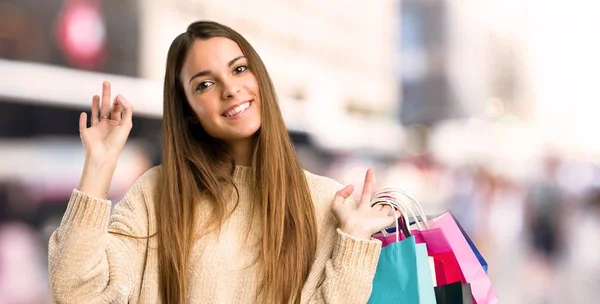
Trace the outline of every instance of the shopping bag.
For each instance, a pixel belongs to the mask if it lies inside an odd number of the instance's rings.
[[[432,279],[430,263],[425,244],[416,244],[414,237],[409,235],[401,240],[399,231],[402,230],[409,232],[407,227],[402,228],[398,228],[395,234],[395,241],[382,249],[373,282],[373,288],[368,304],[375,304],[403,303],[410,304],[426,304],[435,303],[434,285]],[[401,222],[396,219],[396,228],[409,222],[405,216]],[[372,206],[381,202],[374,201]]]
[[[473,304],[473,299],[471,293],[471,289],[470,284],[466,284],[459,282],[449,284],[435,287],[435,291],[436,301],[437,304]]]
[[[448,271],[454,266],[451,257],[453,254],[460,270],[462,283],[470,283],[472,293],[475,303],[482,304],[496,303],[498,298],[490,279],[485,271],[450,213],[447,212],[429,221],[429,229],[423,230],[410,230],[418,243],[425,243],[427,246],[428,254],[435,259],[436,255],[445,254],[448,258],[443,260],[449,265],[448,268],[444,267],[444,275],[448,277]],[[437,275],[438,284],[444,284],[443,280],[440,280],[440,275]]]
[[[457,260],[454,254],[450,249],[450,245],[443,239],[436,239],[435,235],[444,235],[439,232],[435,233],[434,229],[424,230],[429,234],[430,246],[434,250],[428,250],[428,254],[433,260],[436,286],[462,281],[462,273]],[[387,246],[396,242],[395,234],[390,228],[386,232],[391,233],[386,236],[380,233],[373,236],[375,238],[380,240],[384,248]],[[411,232],[415,237],[415,241],[419,244],[426,244],[425,239],[422,235],[422,231],[416,229]],[[404,239],[401,233],[400,239]]]
[[[462,274],[458,262],[456,258],[452,252],[446,252],[442,253],[429,254],[434,261],[434,267],[436,275],[437,286],[441,286],[458,282],[462,282]]]
[[[425,239],[422,236],[422,231],[426,231],[425,233],[433,235],[429,239],[435,245],[439,245],[443,249],[434,251],[428,250],[428,255],[433,262],[432,275],[434,279],[434,286],[443,285],[462,281],[462,274],[455,256],[450,250],[450,247],[443,238],[438,240],[433,238],[437,235],[444,236],[440,232],[436,233],[428,224],[428,217],[426,217],[422,208],[416,201],[399,189],[393,188],[382,188],[374,193],[374,197],[380,200],[387,200],[393,203],[404,215],[401,220],[409,221],[408,216],[412,216],[411,226],[415,232],[415,241],[418,243],[425,243]],[[381,240],[384,247],[396,241],[395,226],[389,227],[380,233],[374,235],[373,237]],[[410,202],[404,202],[403,197],[409,198]],[[399,234],[401,240],[404,234]]]
[[[480,304],[497,303],[498,297],[489,277],[474,253],[450,212],[446,212],[439,216],[432,219],[426,217],[419,203],[403,191],[395,188],[384,188],[375,192],[374,196],[387,198],[399,202],[404,213],[410,213],[415,220],[415,224],[408,228],[417,243],[426,243],[428,255],[438,259],[438,268],[441,264],[443,269],[436,268],[437,284],[442,285],[458,281],[456,268],[460,269],[461,283],[470,283],[474,302]],[[382,231],[383,236],[387,237],[387,231]],[[417,218],[414,210],[419,214]]]
[[[375,304],[404,303],[409,304],[428,304],[435,303],[435,296],[426,249],[424,244],[416,244],[414,237],[411,236],[401,241],[393,243],[382,249],[374,279],[372,292],[368,304]]]
[[[467,241],[470,247],[479,261],[485,272],[488,273],[488,266],[487,262],[469,236],[454,215],[452,215],[454,220],[456,223],[461,232]]]

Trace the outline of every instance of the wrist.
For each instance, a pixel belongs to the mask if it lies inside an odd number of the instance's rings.
[[[116,168],[118,157],[108,157],[106,156],[100,157],[90,153],[87,153],[85,158],[84,169],[89,169],[95,171],[110,171]]]
[[[362,239],[367,240],[371,239],[372,234],[359,227],[353,226],[341,225],[339,228],[341,231],[357,239]]]
[[[80,191],[99,198],[105,199],[107,196],[111,181],[117,164],[117,160],[105,159],[100,159],[92,157],[86,157],[85,163],[78,189]]]

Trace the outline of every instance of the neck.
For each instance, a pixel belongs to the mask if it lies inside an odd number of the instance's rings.
[[[229,143],[229,150],[233,157],[235,161],[236,165],[243,166],[249,166],[251,161],[252,141],[252,137],[244,139]]]

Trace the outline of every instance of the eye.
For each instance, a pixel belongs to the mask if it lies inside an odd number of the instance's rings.
[[[203,81],[198,84],[196,88],[196,91],[202,91],[208,88],[214,84],[213,82],[209,81]]]
[[[245,72],[248,68],[248,67],[244,65],[241,65],[237,66],[234,70],[234,74],[237,74]]]

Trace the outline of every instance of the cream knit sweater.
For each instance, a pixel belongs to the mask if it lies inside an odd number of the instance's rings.
[[[111,212],[111,202],[90,196],[77,190],[73,191],[61,224],[51,237],[49,244],[50,287],[55,303],[159,303],[156,238],[136,239],[107,233],[109,229],[137,236],[144,236],[155,233],[154,203],[151,194],[157,186],[158,169],[154,167],[143,174]],[[192,250],[189,272],[189,288],[185,303],[230,303],[234,304],[253,303],[258,283],[257,268],[252,262],[258,251],[260,230],[256,228],[258,219],[250,214],[249,190],[254,186],[250,184],[250,168],[237,166],[234,175],[234,180],[240,191],[239,204],[230,218],[225,222],[220,235],[215,234],[202,238]],[[333,198],[342,185],[333,180],[306,172],[306,176],[315,207],[318,232],[318,245],[315,260],[302,292],[301,303],[337,303],[341,304],[366,303],[371,293],[373,279],[382,244],[377,240],[358,240],[337,229],[337,222],[330,209]],[[199,210],[199,221],[207,214]],[[247,235],[249,224],[252,230]]]

